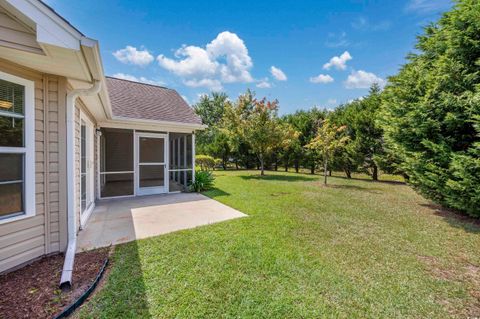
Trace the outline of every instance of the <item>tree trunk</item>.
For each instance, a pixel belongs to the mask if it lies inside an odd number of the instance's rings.
[[[285,167],[285,172],[288,172],[288,164],[286,164]]]
[[[299,160],[297,159],[296,158],[294,164],[296,173],[299,173]]]
[[[377,165],[373,164],[373,169],[372,178],[374,181],[378,181],[378,169]]]
[[[332,170],[329,170],[329,175],[331,178],[332,174]]]
[[[324,184],[327,185],[327,178],[328,166],[327,157],[325,157],[324,160]]]
[[[347,178],[350,179],[351,179],[351,171],[349,169],[345,168],[344,171],[346,175]]]
[[[311,173],[312,175],[315,174],[315,164],[312,164],[310,168]]]
[[[239,168],[238,161],[236,158],[235,162],[236,170],[240,169]]]
[[[222,159],[222,165],[224,170],[227,170],[227,163],[226,156],[223,156]]]
[[[262,176],[266,175],[264,173],[264,160],[262,155],[260,158],[261,173],[261,177]]]
[[[278,162],[277,158],[275,158],[275,162],[274,165],[275,171],[278,171]]]

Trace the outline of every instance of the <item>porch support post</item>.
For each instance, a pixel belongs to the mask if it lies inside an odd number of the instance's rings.
[[[192,132],[192,181],[195,181],[195,132]]]

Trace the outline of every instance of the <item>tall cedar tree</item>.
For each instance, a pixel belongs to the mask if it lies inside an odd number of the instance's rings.
[[[402,68],[399,74],[389,79],[390,85],[384,90],[383,114],[381,120],[384,127],[386,140],[403,158],[403,169],[409,178],[409,182],[424,195],[444,205],[464,211],[474,216],[480,217],[480,147],[479,128],[480,106],[480,0],[464,0],[458,2],[452,10],[444,14],[437,24],[433,24],[425,28],[424,35],[418,37],[416,48],[419,52],[408,57],[409,62]]]

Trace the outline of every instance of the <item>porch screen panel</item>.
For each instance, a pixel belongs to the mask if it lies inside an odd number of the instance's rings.
[[[193,172],[193,141],[192,134],[170,133],[170,139],[169,144],[170,148],[169,152],[170,156],[169,175],[169,179],[170,191],[180,191],[187,190],[192,180]]]
[[[133,130],[102,128],[100,140],[100,193],[101,197],[105,197],[126,196],[134,194],[134,155]]]

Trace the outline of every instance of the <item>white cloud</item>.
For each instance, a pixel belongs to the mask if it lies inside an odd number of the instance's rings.
[[[287,79],[287,77],[285,73],[280,69],[274,66],[271,66],[270,71],[270,72],[275,79],[279,81],[286,81]]]
[[[212,91],[222,91],[223,87],[220,81],[218,80],[205,78],[198,80],[194,79],[190,80],[184,79],[183,82],[186,86],[195,88],[202,87],[210,89]]]
[[[324,84],[334,82],[334,79],[329,75],[319,74],[319,75],[314,77],[310,77],[309,81],[312,83],[319,83]]]
[[[384,20],[378,23],[371,23],[367,18],[363,17],[358,17],[351,22],[351,26],[355,29],[365,31],[385,31],[391,28],[391,22],[387,20]]]
[[[334,33],[329,33],[326,40],[325,45],[332,48],[345,47],[349,46],[350,44],[349,39],[348,41],[346,32],[342,32],[338,34]]]
[[[254,81],[249,71],[253,65],[252,60],[244,43],[245,42],[234,33],[226,31],[218,34],[216,38],[209,43],[204,47],[192,46],[183,46],[175,52],[175,58],[168,58],[164,55],[160,55],[156,58],[160,66],[178,76],[182,79],[185,85],[193,87],[204,87],[212,89],[221,89],[223,83],[246,83]]]
[[[430,13],[442,11],[449,9],[452,5],[452,0],[410,0],[407,4],[405,8],[407,12]]]
[[[338,104],[337,103],[337,99],[331,98],[333,99],[328,99],[327,102],[327,104],[332,105]]]
[[[348,51],[346,51],[341,55],[332,57],[329,62],[323,65],[323,69],[329,70],[332,66],[339,70],[345,70],[347,66],[346,65],[347,61],[351,60],[353,58],[352,57]]]
[[[348,77],[344,84],[347,89],[365,89],[370,88],[372,84],[376,83],[383,87],[386,83],[386,81],[372,73],[361,70],[357,71],[353,71]]]
[[[268,78],[267,78],[260,80],[256,85],[256,87],[264,89],[269,88],[273,87],[272,86],[272,84],[270,83]]]
[[[161,86],[165,84],[163,81],[152,80],[142,76],[143,77],[137,77],[129,74],[121,73],[117,73],[111,76],[113,76],[113,77],[126,80],[143,83],[148,84]]]
[[[154,59],[153,55],[147,50],[139,50],[132,46],[127,45],[126,48],[118,50],[113,53],[113,56],[119,61],[126,64],[131,64],[139,66],[145,66],[151,63]]]

